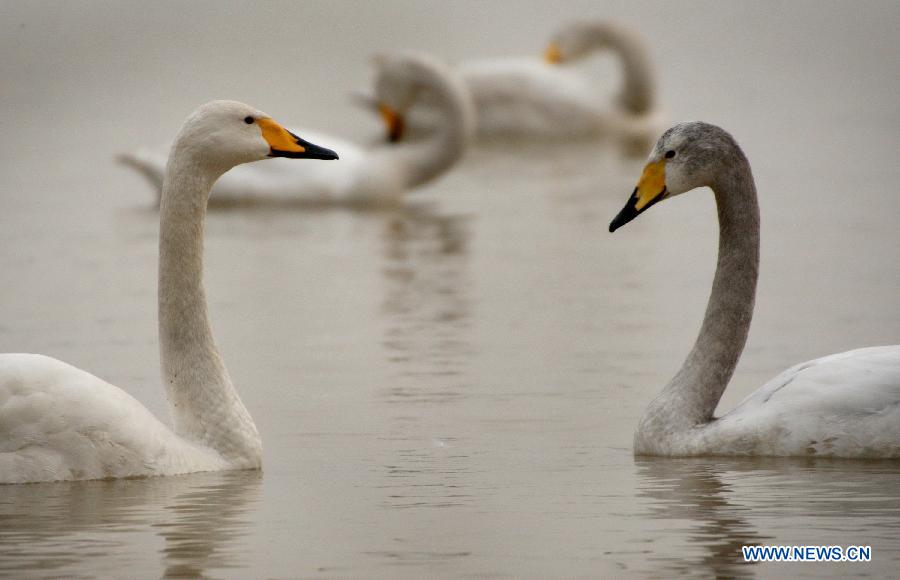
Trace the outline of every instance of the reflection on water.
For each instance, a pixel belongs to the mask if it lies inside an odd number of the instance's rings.
[[[813,576],[825,573],[873,573],[878,576],[895,568],[890,562],[896,556],[900,534],[900,498],[897,494],[898,475],[896,465],[889,461],[856,462],[835,460],[762,458],[756,459],[648,459],[636,459],[640,482],[637,496],[649,502],[645,516],[657,521],[669,522],[682,538],[675,552],[649,559],[660,565],[661,577],[687,574],[720,577],[754,576],[759,573],[798,576]],[[743,561],[741,545],[855,545],[872,545],[873,563],[861,564],[748,564]]]
[[[382,273],[385,281],[382,309],[385,319],[383,344],[391,373],[382,398],[392,412],[392,434],[400,434],[408,424],[417,422],[424,406],[438,408],[460,402],[468,388],[465,364],[471,354],[471,339],[466,333],[470,325],[471,307],[468,294],[471,282],[468,270],[469,216],[442,214],[431,204],[411,203],[402,209],[384,216]],[[386,493],[383,505],[387,508],[447,508],[470,504],[471,495],[461,488],[470,468],[468,455],[457,450],[460,441],[455,437],[436,435],[410,439],[397,436],[395,453],[383,467]],[[386,558],[399,561],[454,557],[464,554],[420,554],[399,551],[385,554]]]
[[[465,356],[470,353],[470,340],[464,334],[470,322],[470,300],[466,294],[472,285],[467,270],[468,216],[449,216],[438,214],[429,206],[419,204],[409,206],[386,217],[384,232],[384,249],[385,263],[383,270],[386,282],[383,308],[388,322],[384,344],[390,354],[389,362],[401,368],[400,375],[419,379],[422,389],[415,394],[398,387],[390,392],[392,397],[432,397],[452,399],[459,393],[441,392],[425,381],[434,376],[459,376]]]
[[[695,460],[660,459],[656,460],[636,460],[641,481],[637,496],[652,501],[647,514],[650,518],[679,521],[691,552],[702,552],[698,557],[690,553],[680,557],[651,557],[662,564],[666,575],[696,574],[717,577],[741,577],[753,575],[753,568],[742,561],[741,545],[764,545],[768,538],[757,531],[748,521],[751,513],[735,499],[735,489],[721,478],[721,465]]]
[[[246,535],[249,522],[247,514],[255,509],[262,477],[261,471],[244,471],[222,474],[217,477],[211,477],[212,481],[182,491],[165,507],[173,514],[170,520],[153,524],[154,529],[165,539],[165,546],[162,551],[165,567],[164,577],[176,578],[185,577],[203,577],[206,571],[219,568],[242,567],[242,556],[248,548],[241,546],[241,538]]]
[[[159,553],[163,577],[203,577],[211,570],[241,566],[241,540],[247,534],[248,516],[255,508],[262,476],[258,470],[157,478],[0,486],[0,575],[19,578],[24,569],[49,576],[61,574],[67,577],[115,576],[140,567],[158,569],[149,555],[153,551]],[[135,543],[145,546],[147,551],[137,555],[144,561],[133,562],[135,555],[122,552],[121,547]],[[154,539],[154,534],[163,540],[161,544]]]

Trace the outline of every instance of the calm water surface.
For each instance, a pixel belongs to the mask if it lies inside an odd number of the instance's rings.
[[[631,432],[644,406],[678,367],[698,329],[713,273],[717,234],[712,197],[700,191],[663,204],[613,236],[605,230],[640,174],[641,162],[608,145],[558,144],[479,146],[455,172],[411,198],[406,208],[376,213],[264,207],[214,211],[208,217],[206,282],[218,343],[265,442],[264,472],[0,487],[0,577],[454,577],[891,576],[900,566],[900,465],[889,462],[632,458]],[[763,264],[756,316],[745,355],[720,408],[725,411],[777,372],[799,361],[857,346],[900,343],[900,217],[898,4],[894,3],[691,3],[456,4],[76,5],[11,2],[0,5],[0,105],[0,351],[41,352],[65,360],[125,388],[161,417],[167,414],[159,384],[155,318],[157,219],[146,184],[110,161],[116,152],[168,140],[195,105],[223,95],[251,102],[281,119],[363,140],[377,134],[377,124],[342,99],[347,90],[365,85],[365,58],[375,49],[418,46],[452,59],[536,53],[556,24],[586,13],[630,22],[652,40],[671,120],[703,119],[723,125],[741,141],[754,166],[763,211]],[[745,565],[739,550],[745,544],[869,544],[874,552],[869,564]],[[615,74],[611,63],[599,62],[597,74]]]

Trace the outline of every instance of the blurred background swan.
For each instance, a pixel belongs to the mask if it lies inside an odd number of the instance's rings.
[[[544,58],[514,58],[467,61],[460,64],[459,71],[472,92],[478,112],[478,136],[484,138],[523,137],[544,138],[586,138],[604,136],[645,140],[655,138],[662,127],[657,94],[657,83],[648,48],[638,33],[619,23],[601,20],[582,19],[562,26],[548,44]],[[594,79],[591,70],[581,66],[588,57],[608,53],[616,60],[621,79]],[[608,103],[609,88],[618,86],[618,94]]]
[[[381,142],[367,147],[335,137],[305,130],[300,132],[312,141],[340,152],[340,161],[299,169],[288,160],[274,160],[263,167],[258,164],[240,166],[225,174],[213,187],[210,199],[211,205],[229,205],[253,203],[271,203],[309,205],[380,205],[398,203],[406,191],[430,182],[449,170],[463,155],[475,129],[475,118],[470,94],[458,75],[447,65],[425,53],[398,51],[379,55],[372,60],[375,68],[374,93],[371,109],[383,119],[387,129],[387,143]],[[166,157],[165,148],[140,150],[118,157],[122,162],[140,172],[158,192],[161,186]],[[405,139],[406,116],[423,94],[434,107],[435,123],[426,138],[413,140]]]

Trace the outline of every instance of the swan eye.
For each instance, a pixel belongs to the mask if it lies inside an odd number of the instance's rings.
[[[247,124],[251,124],[254,122],[254,118],[252,116],[248,116],[244,118],[244,122]]]
[[[668,150],[665,154],[665,158],[670,159],[675,157],[676,153],[674,150]]]

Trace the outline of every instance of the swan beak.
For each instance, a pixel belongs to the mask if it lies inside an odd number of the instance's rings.
[[[257,120],[264,138],[270,147],[269,157],[279,157],[330,160],[338,160],[338,154],[331,150],[306,141],[286,129],[275,121],[269,118],[263,118]]]
[[[560,49],[557,43],[551,42],[547,47],[544,54],[544,58],[547,63],[552,64],[560,64],[562,61],[562,54]]]
[[[388,105],[381,103],[378,107],[379,112],[386,125],[388,133],[388,140],[392,143],[396,143],[402,139],[405,128],[403,117],[396,111]]]
[[[665,159],[649,163],[645,167],[638,183],[625,206],[609,225],[609,231],[612,232],[633,220],[641,213],[653,205],[666,197],[667,191],[665,181]]]

